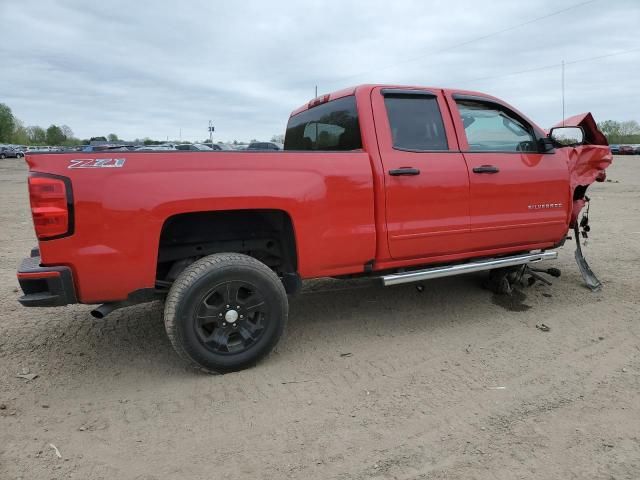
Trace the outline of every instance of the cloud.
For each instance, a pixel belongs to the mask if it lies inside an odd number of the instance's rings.
[[[290,111],[312,98],[315,84],[321,93],[360,83],[393,83],[453,87],[484,91],[508,100],[545,128],[561,119],[560,72],[559,66],[515,75],[507,74],[638,47],[634,32],[640,19],[640,6],[635,0],[598,1],[485,38],[480,37],[580,3],[579,0],[526,2],[430,1],[363,2],[329,1],[310,4],[295,2],[228,2],[157,0],[153,2],[60,0],[56,2],[0,0],[0,16],[4,21],[0,56],[4,66],[0,81],[0,101],[7,103],[26,124],[68,124],[80,138],[116,132],[121,138],[178,138],[195,141],[206,137],[208,120],[214,120],[217,139],[267,139],[273,134],[283,132]],[[568,114],[591,110],[598,119],[637,119],[640,103],[637,93],[640,51],[566,66],[566,101]],[[477,38],[464,46],[451,47]]]

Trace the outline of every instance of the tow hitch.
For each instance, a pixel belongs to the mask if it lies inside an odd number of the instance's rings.
[[[590,268],[582,252],[581,243],[580,244],[581,238],[588,239],[588,234],[590,230],[589,221],[589,198],[585,197],[587,204],[587,209],[580,222],[575,221],[574,229],[574,233],[576,244],[575,258],[584,281],[588,288],[596,292],[602,288],[602,284]]]

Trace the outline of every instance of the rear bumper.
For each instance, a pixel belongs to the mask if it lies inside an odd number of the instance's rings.
[[[24,295],[17,300],[25,307],[47,307],[62,306],[78,302],[73,281],[73,276],[70,268],[65,266],[41,267],[39,251],[35,248],[31,253],[32,257],[23,259],[18,269],[17,277]]]

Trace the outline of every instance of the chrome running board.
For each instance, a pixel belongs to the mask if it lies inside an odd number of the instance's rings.
[[[459,264],[391,274],[387,275],[381,277],[384,286],[389,286],[463,274],[494,269],[521,265],[539,262],[545,260],[557,259],[558,254],[555,250],[546,252],[532,253],[514,256],[488,259]]]

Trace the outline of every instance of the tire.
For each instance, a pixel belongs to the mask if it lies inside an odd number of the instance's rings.
[[[4,154],[0,154],[0,159],[5,159],[6,157],[6,155]]]
[[[271,352],[283,334],[288,316],[288,302],[286,292],[279,278],[269,267],[252,257],[235,253],[222,253],[208,256],[193,263],[182,272],[172,286],[166,299],[164,314],[164,321],[167,334],[177,354],[197,369],[210,373],[225,373],[244,369],[253,365]]]

